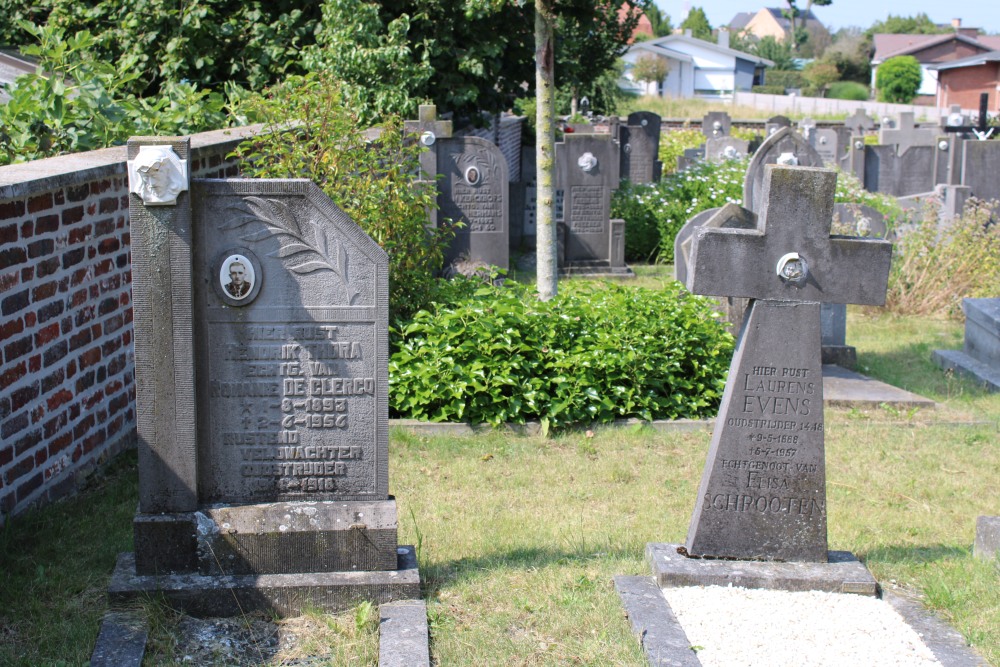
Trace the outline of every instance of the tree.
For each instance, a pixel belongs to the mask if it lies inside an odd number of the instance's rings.
[[[657,87],[657,94],[659,94],[659,90],[670,69],[669,62],[664,58],[653,55],[639,57],[636,62],[632,71],[634,78],[639,81],[647,83],[655,83]]]
[[[673,30],[669,15],[662,12],[655,2],[650,2],[648,6],[645,10],[646,15],[650,21],[654,36],[659,37],[670,35]]]
[[[699,39],[712,40],[712,28],[703,9],[699,7],[693,7],[680,25],[680,28],[684,30],[691,30],[692,36]]]
[[[869,38],[876,34],[944,34],[953,32],[953,28],[949,26],[940,26],[932,21],[924,12],[912,17],[906,17],[890,15],[883,21],[878,21],[865,31],[865,36]]]
[[[539,298],[544,302],[557,296],[558,278],[558,264],[555,219],[555,139],[554,126],[555,116],[554,101],[555,85],[554,0],[535,0],[534,35],[535,39],[536,143],[537,184],[536,191],[536,287]]]
[[[894,103],[910,103],[916,95],[922,81],[922,72],[920,64],[913,56],[897,56],[887,60],[878,67],[876,74],[876,87],[879,101]]]
[[[798,8],[798,0],[784,0],[789,8],[782,13],[790,20],[790,30],[789,34],[792,41],[793,50],[797,53],[804,42],[808,39],[809,33],[805,30],[805,26],[798,26],[798,18],[801,16],[808,16],[813,5],[818,6],[827,6],[831,5],[833,0],[807,0],[804,9]]]
[[[791,45],[786,42],[780,41],[771,36],[765,36],[756,43],[754,53],[760,57],[774,62],[774,70],[791,70],[795,69]]]
[[[853,81],[867,86],[871,82],[870,43],[866,39],[860,28],[846,28],[838,31],[834,36],[833,44],[825,50],[822,59],[835,65],[840,73],[841,81]]]
[[[832,63],[821,61],[813,61],[807,65],[803,70],[803,76],[811,85],[819,90],[820,96],[824,96],[828,86],[836,81],[840,80],[840,74],[836,66]]]

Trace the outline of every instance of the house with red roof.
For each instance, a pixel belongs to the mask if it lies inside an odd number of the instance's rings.
[[[987,109],[992,113],[1000,115],[1000,49],[953,61],[928,66],[931,70],[936,72],[938,77],[938,86],[935,104],[939,107],[948,107],[959,104],[963,109],[979,109],[981,93],[986,93],[988,97]]]
[[[872,87],[874,88],[878,66],[893,57],[906,55],[913,56],[921,65],[923,77],[918,97],[913,103],[947,107],[938,102],[939,75],[945,64],[980,56],[1000,49],[1000,36],[979,35],[976,28],[962,28],[960,18],[952,22],[954,32],[943,34],[877,34],[873,36],[874,54],[872,61]],[[978,108],[978,92],[977,101],[971,108]]]

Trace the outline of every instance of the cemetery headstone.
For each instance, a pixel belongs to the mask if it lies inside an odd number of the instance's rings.
[[[824,163],[817,151],[799,134],[790,127],[784,127],[767,137],[752,157],[745,176],[743,198],[743,206],[753,211],[757,210],[756,206],[761,200],[761,191],[766,165],[784,163],[792,165],[814,167],[822,167]]]
[[[677,157],[677,171],[683,171],[705,158],[704,146],[698,148],[688,148],[683,150],[682,155]]]
[[[565,135],[563,142],[556,143],[556,186],[563,191],[563,221],[565,225],[564,258],[563,270],[569,272],[606,272],[631,275],[631,271],[624,263],[624,221],[610,219],[610,200],[612,191],[619,185],[619,167],[618,150],[611,136],[606,134],[574,135]]]
[[[749,141],[740,139],[728,135],[717,138],[710,138],[706,140],[705,153],[706,160],[713,162],[722,162],[726,160],[741,159],[748,155]]]
[[[134,521],[135,553],[120,557],[109,592],[115,602],[158,591],[173,603],[196,615],[231,615],[259,610],[291,615],[309,607],[340,611],[365,599],[377,602],[420,596],[414,549],[398,545],[396,500],[388,493],[388,260],[384,251],[312,183],[302,180],[197,180],[164,189],[160,175],[171,170],[149,161],[150,147],[187,159],[189,141],[138,137],[129,141],[130,171],[139,175],[131,199],[135,346],[139,453],[140,505]],[[174,192],[173,203],[145,193]]]
[[[837,165],[839,161],[840,155],[839,143],[840,139],[836,130],[824,128],[814,128],[808,137],[811,144],[823,160],[825,165]]]
[[[844,121],[844,126],[849,129],[853,135],[861,135],[875,128],[875,123],[873,119],[868,116],[863,108],[857,108],[855,112]]]
[[[745,323],[738,340],[684,550],[687,556],[757,560],[827,562],[827,552],[822,370],[820,363],[820,302],[884,304],[892,244],[878,239],[839,238],[831,234],[836,173],[824,169],[768,166],[755,230],[703,228],[695,233],[687,285],[692,293],[751,298]]]
[[[416,183],[424,183],[433,184],[433,180],[438,171],[437,152],[433,147],[439,139],[451,137],[453,133],[453,121],[437,119],[436,105],[420,105],[418,111],[418,120],[408,120],[404,122],[404,131],[415,136],[417,140],[426,150],[422,151],[419,158],[420,166],[422,173]],[[430,226],[435,227],[438,223],[438,211],[429,208],[428,213]]]
[[[995,200],[1000,199],[1000,141],[971,141],[955,142],[954,152],[961,152],[961,164],[962,184],[970,188],[972,195],[982,200]]]
[[[464,223],[457,231],[446,255],[446,263],[457,268],[466,265],[468,269],[475,270],[485,265],[509,269],[509,186],[506,161],[500,149],[490,141],[477,137],[440,138],[436,143],[438,174],[438,211],[440,217]]]
[[[703,117],[702,126],[702,132],[708,139],[717,138],[730,135],[732,122],[729,114],[723,111],[713,111],[708,113]]]
[[[885,145],[894,145],[896,149],[896,154],[901,156],[913,146],[934,146],[940,131],[936,128],[921,128],[914,123],[914,112],[900,112],[898,126],[892,129],[881,128],[879,132],[879,143]]]
[[[792,128],[792,121],[787,117],[783,115],[778,115],[770,118],[765,122],[765,136],[768,137],[774,134],[784,128]]]
[[[933,360],[942,368],[955,371],[973,380],[991,392],[1000,392],[1000,298],[965,298],[962,305],[966,320],[963,350],[934,350]]]
[[[969,125],[969,118],[963,111],[961,105],[950,105],[948,114],[940,118],[940,125],[942,128],[953,127],[960,127]]]
[[[661,124],[660,116],[650,112],[634,112],[628,116],[627,124],[619,126],[617,130],[621,156],[620,175],[633,183],[651,183],[659,181],[662,170],[662,164],[658,158]]]

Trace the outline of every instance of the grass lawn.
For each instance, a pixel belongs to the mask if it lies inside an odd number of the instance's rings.
[[[709,432],[667,433],[636,427],[572,431],[546,439],[492,432],[470,437],[431,437],[394,430],[390,442],[390,490],[400,502],[400,543],[416,545],[428,605],[433,658],[441,665],[646,665],[637,641],[632,637],[611,580],[615,574],[649,574],[642,555],[647,541],[683,541],[709,442]],[[857,346],[862,371],[938,401],[940,409],[917,411],[826,409],[830,548],[856,552],[879,579],[917,591],[995,665],[1000,665],[1000,567],[971,557],[975,518],[982,514],[1000,514],[1000,447],[996,447],[1000,400],[938,370],[930,361],[931,349],[962,346],[961,323],[874,315],[851,309],[847,341]],[[104,592],[117,552],[131,549],[131,518],[136,506],[135,458],[130,453],[76,498],[10,521],[0,534],[0,665],[82,664],[89,658],[105,606]],[[330,619],[329,644],[340,651],[329,664],[373,664],[374,632],[335,631],[342,619]],[[169,615],[159,612],[149,664],[170,663]],[[667,278],[662,268],[640,268],[639,283],[654,286]],[[352,644],[366,658],[352,661]]]

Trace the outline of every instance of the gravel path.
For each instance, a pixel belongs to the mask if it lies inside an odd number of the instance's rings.
[[[700,647],[696,654],[704,667],[792,667],[839,667],[861,665],[872,667],[928,667],[941,665],[917,635],[888,603],[878,599],[856,595],[815,592],[787,592],[710,586],[698,587],[665,588],[664,594],[692,646]]]

